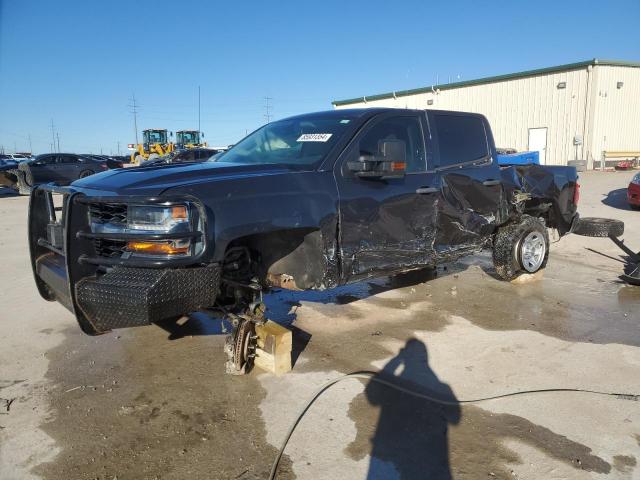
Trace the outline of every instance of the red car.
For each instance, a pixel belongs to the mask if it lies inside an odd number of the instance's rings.
[[[640,173],[637,173],[633,178],[628,186],[627,195],[629,205],[634,209],[640,209]]]

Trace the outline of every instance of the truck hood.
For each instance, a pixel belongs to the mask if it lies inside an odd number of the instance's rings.
[[[90,176],[72,183],[71,187],[75,190],[91,195],[109,196],[116,195],[131,195],[154,196],[159,195],[173,187],[180,187],[207,182],[238,179],[254,176],[274,175],[291,172],[290,168],[280,165],[246,165],[217,162],[206,162],[186,165],[168,165],[149,167],[137,167],[112,170]]]

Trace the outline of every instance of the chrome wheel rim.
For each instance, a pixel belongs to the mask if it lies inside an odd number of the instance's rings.
[[[531,232],[522,240],[520,251],[520,255],[522,267],[528,272],[533,273],[540,269],[544,261],[546,250],[546,244],[543,234],[539,232]]]

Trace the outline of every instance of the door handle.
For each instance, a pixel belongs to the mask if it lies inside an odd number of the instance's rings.
[[[482,182],[482,184],[485,186],[493,186],[500,185],[502,181],[498,180],[487,180]]]
[[[419,194],[427,194],[436,193],[440,191],[438,188],[430,187],[421,187],[416,189],[416,193]]]

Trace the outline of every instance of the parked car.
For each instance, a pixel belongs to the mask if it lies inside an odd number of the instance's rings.
[[[93,335],[115,328],[145,325],[217,305],[229,312],[250,312],[235,317],[232,347],[228,350],[238,370],[247,364],[254,314],[258,319],[260,291],[265,288],[324,289],[378,276],[391,275],[448,262],[486,248],[491,249],[497,274],[508,281],[524,272],[533,273],[545,268],[549,253],[548,227],[565,236],[577,223],[577,175],[574,167],[530,165],[498,166],[491,128],[483,115],[458,112],[380,109],[340,110],[302,115],[269,123],[236,144],[217,161],[155,169],[141,167],[116,170],[76,181],[69,188],[37,187],[32,194],[29,216],[31,258],[36,283],[43,298],[60,302],[74,313],[83,331]],[[65,197],[61,220],[47,208],[53,191]]]
[[[98,161],[106,163],[109,169],[123,168],[123,161],[118,157],[104,155],[92,154],[82,154],[81,157],[87,157],[92,158]]]
[[[73,181],[108,169],[106,161],[82,155],[62,153],[51,153],[39,155],[32,159],[20,163],[15,167],[4,172],[4,183],[24,194],[29,194],[33,186],[51,182],[61,185],[67,185]]]
[[[139,165],[144,167],[153,166],[157,166],[167,164],[190,163],[207,161],[215,154],[219,153],[219,150],[207,148],[199,148],[181,149],[166,155],[142,161]]]
[[[16,153],[12,154],[0,154],[0,160],[13,160],[17,162],[20,162],[28,160],[32,158],[29,154],[21,153]]]
[[[627,189],[627,197],[629,205],[633,209],[640,209],[640,173],[637,173],[632,179]]]

